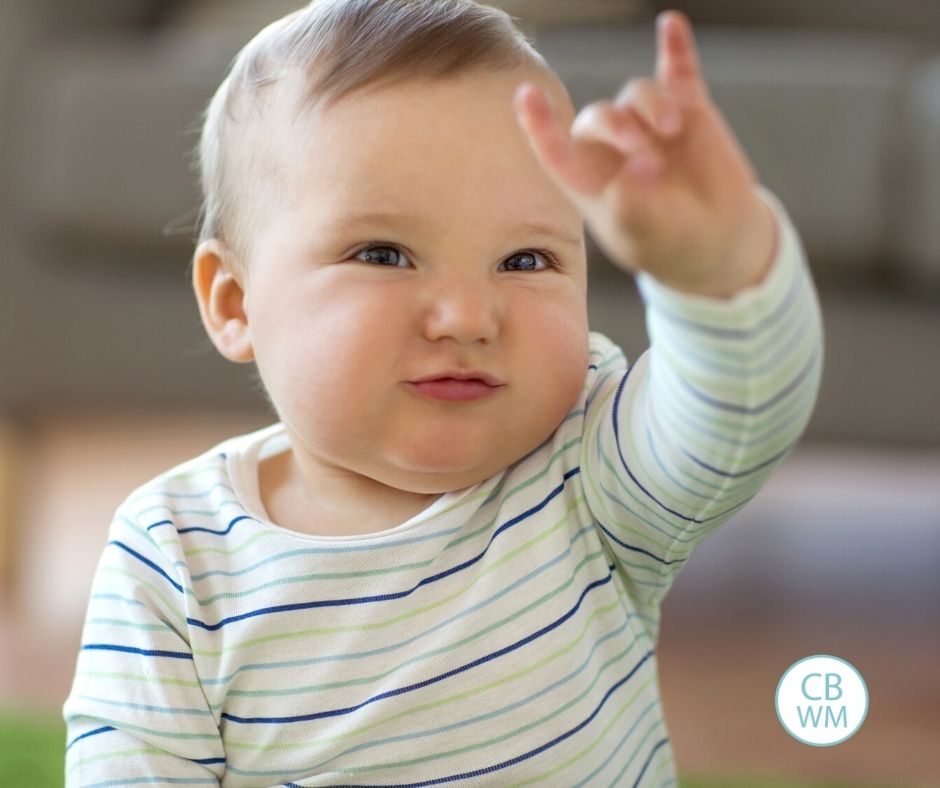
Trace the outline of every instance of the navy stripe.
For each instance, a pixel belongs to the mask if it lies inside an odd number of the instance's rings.
[[[587,726],[598,714],[614,692],[632,678],[643,664],[656,654],[655,650],[649,650],[633,667],[629,672],[610,687],[589,716],[572,728],[546,743],[525,753],[502,762],[475,770],[419,782],[403,784],[397,783],[381,784],[387,788],[415,788],[483,776],[521,763],[550,749]],[[329,788],[370,788],[364,784],[342,784],[330,786]],[[668,739],[664,739],[656,745],[650,755],[654,754]],[[296,783],[288,783],[290,787]]]
[[[250,520],[254,521],[254,519],[248,515],[239,515],[232,520],[225,529],[211,529],[203,527],[192,527],[177,529],[178,534],[185,534],[195,532],[202,532],[222,536],[227,535],[238,522],[244,520]],[[162,520],[147,527],[148,532],[154,528],[165,525],[176,525],[172,520]]]
[[[794,441],[782,450],[768,459],[763,461],[757,465],[741,471],[735,472],[724,471],[705,462],[696,457],[684,449],[682,449],[683,454],[701,467],[708,470],[713,473],[728,478],[739,478],[750,475],[776,462],[781,459],[789,452],[793,449],[797,441]]]
[[[650,753],[634,783],[632,788],[637,788],[639,785],[641,780],[657,751],[669,741],[668,737],[659,741],[654,747]]]
[[[186,619],[188,624],[209,631],[215,631],[235,622],[264,615],[317,608],[364,604],[387,601],[407,597],[421,587],[438,581],[472,566],[484,558],[496,537],[503,532],[541,510],[561,493],[570,478],[580,473],[580,467],[575,467],[564,474],[562,483],[555,487],[540,503],[509,520],[494,531],[485,547],[480,553],[464,562],[431,576],[425,577],[409,589],[391,593],[367,596],[313,601],[266,607],[222,619],[216,623],[212,624],[190,617]]]
[[[146,656],[193,660],[191,653],[157,650],[148,650],[114,644],[87,644],[81,646],[81,650],[95,650],[114,651],[128,653],[134,653]]]
[[[227,535],[238,522],[245,520],[255,521],[256,520],[248,515],[239,515],[230,521],[227,527],[223,530],[204,528],[206,527],[191,527],[178,529],[178,533],[183,534],[198,532],[202,532],[222,536]]]
[[[647,550],[625,543],[608,530],[602,523],[596,521],[596,525],[608,536],[610,540],[627,549],[637,553],[643,554],[664,565],[670,565],[676,563],[685,563],[687,559],[685,558],[668,561],[655,555]]]
[[[748,415],[756,415],[772,407],[794,390],[807,377],[814,366],[819,356],[818,348],[814,348],[813,353],[795,378],[765,402],[753,407],[749,407],[722,401],[711,397],[697,389],[683,377],[677,376],[683,385],[698,399],[715,408]]]
[[[122,542],[115,540],[111,540],[108,544],[114,545],[122,549],[151,568],[167,580],[179,593],[183,593],[183,587],[172,579],[161,567],[134,550]]]
[[[641,484],[630,468],[624,456],[623,449],[621,444],[619,418],[620,402],[625,386],[630,374],[635,367],[635,363],[626,370],[617,391],[612,412],[613,427],[618,454],[623,467],[636,486],[662,509],[685,521],[696,523],[701,523],[702,521],[681,513],[668,507]]]
[[[706,324],[681,316],[657,303],[652,307],[656,314],[668,319],[671,323],[691,329],[698,333],[709,336],[738,340],[747,340],[756,338],[780,321],[793,304],[799,294],[802,277],[795,274],[792,278],[786,296],[772,312],[749,329],[724,328]],[[644,297],[644,304],[648,303]]]
[[[117,730],[111,726],[105,726],[85,733],[78,736],[69,743],[67,745],[66,750],[70,749],[74,744],[83,739],[107,732]]]
[[[703,524],[713,520],[721,518],[743,506],[752,496],[720,513],[706,518],[698,518],[686,515],[667,506],[642,485],[629,467],[623,452],[620,437],[620,428],[619,419],[620,401],[628,378],[635,365],[634,363],[626,372],[618,388],[612,411],[613,424],[616,444],[621,464],[631,479],[643,493],[665,511],[690,523]],[[734,478],[742,477],[753,473],[779,460],[793,448],[795,441],[782,451],[754,467],[738,472],[731,472],[723,471],[699,459],[683,448],[683,454],[702,467],[712,472],[725,477]]]
[[[613,565],[608,565],[608,574],[603,578],[593,581],[583,590],[574,606],[560,617],[544,627],[505,647],[466,664],[420,682],[409,685],[375,695],[354,706],[289,717],[255,717],[247,718],[225,713],[221,715],[222,719],[243,724],[279,724],[304,722],[352,713],[366,706],[386,698],[393,697],[429,686],[512,652],[552,631],[569,619],[579,610],[584,599],[591,590],[609,583],[612,578]]]

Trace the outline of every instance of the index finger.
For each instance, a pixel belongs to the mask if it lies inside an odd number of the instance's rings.
[[[657,17],[657,51],[656,76],[677,98],[692,100],[700,96],[706,90],[691,24],[687,16],[679,11],[671,10],[660,13]]]

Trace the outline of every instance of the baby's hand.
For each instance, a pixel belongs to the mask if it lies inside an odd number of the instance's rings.
[[[711,98],[701,72],[690,21],[680,11],[661,12],[657,20],[656,79],[640,78],[629,80],[614,101],[598,101],[583,108],[568,131],[559,123],[544,92],[532,83],[521,84],[515,95],[517,117],[544,169],[582,212],[596,242],[614,263],[631,273],[643,269],[670,288],[723,298],[761,280],[774,259],[775,219],[767,203],[755,192],[756,179],[752,166]]]

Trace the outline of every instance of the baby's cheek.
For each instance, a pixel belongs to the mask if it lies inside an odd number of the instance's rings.
[[[545,437],[555,429],[575,406],[580,396],[589,361],[587,329],[576,320],[558,319],[547,326],[530,345],[526,367],[528,375],[527,390],[533,413],[538,419],[537,429]]]
[[[584,371],[582,367],[589,356],[588,322],[586,304],[569,293],[560,294],[555,303],[551,301],[533,304],[528,311],[527,328],[531,336],[536,337],[541,348],[540,352],[552,359],[551,365],[558,370],[576,374]]]
[[[589,353],[578,344],[569,346],[561,364],[558,368],[555,389],[558,407],[563,417],[574,408],[581,395],[589,361]]]

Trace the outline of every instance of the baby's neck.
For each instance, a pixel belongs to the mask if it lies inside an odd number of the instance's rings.
[[[385,531],[407,521],[424,510],[439,498],[440,494],[422,494],[386,488],[367,499],[362,496],[354,496],[355,500],[331,501],[313,491],[305,484],[292,456],[293,451],[289,450],[263,460],[259,465],[259,490],[262,503],[271,522],[286,529],[315,535],[345,536]]]

